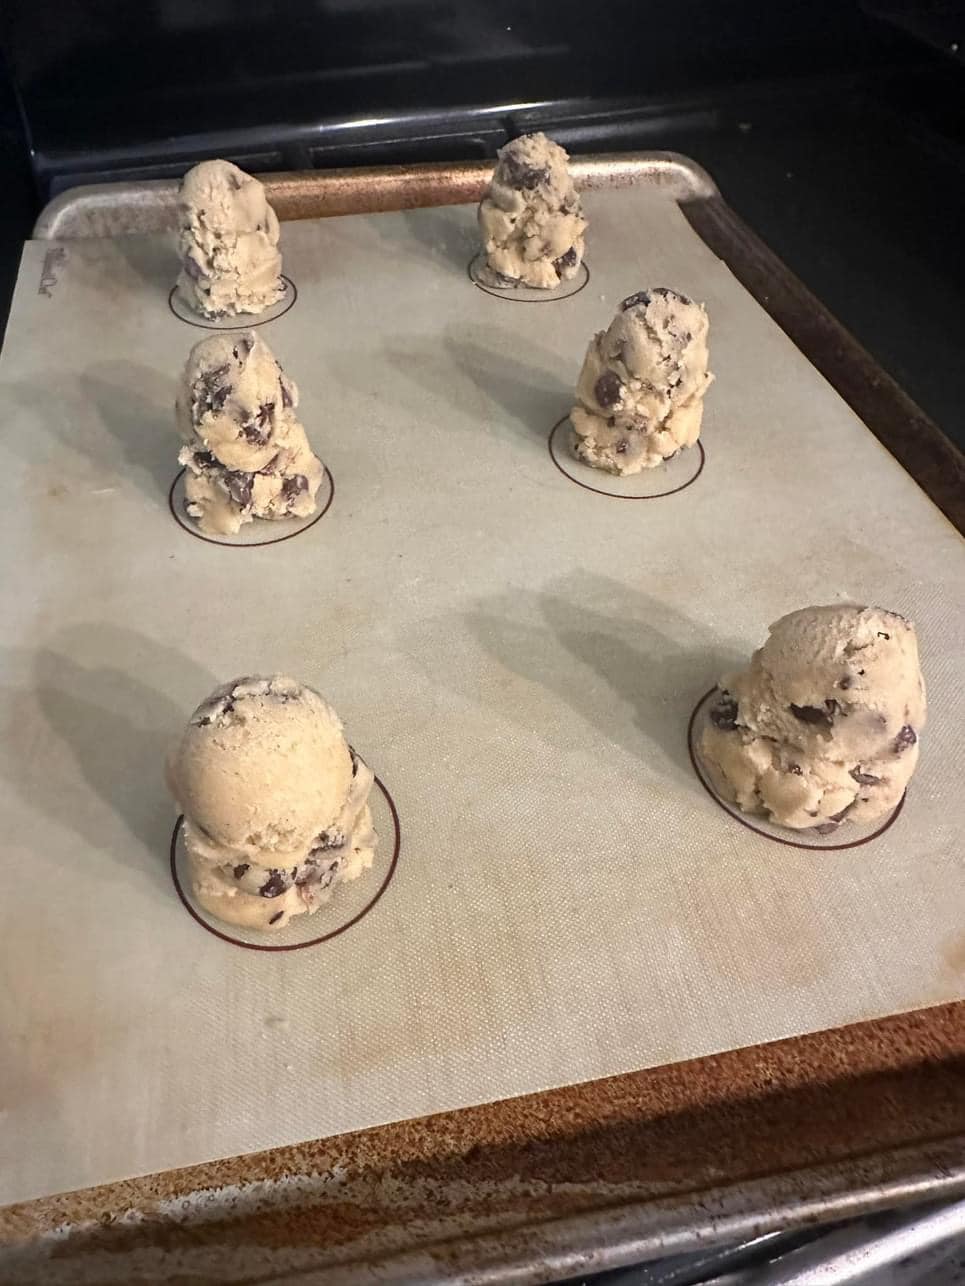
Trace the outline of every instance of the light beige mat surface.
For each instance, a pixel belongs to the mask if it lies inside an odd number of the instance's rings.
[[[473,286],[465,268],[475,249],[475,210],[465,207],[289,224],[282,230],[286,272],[298,288],[296,305],[262,332],[301,389],[303,420],[336,485],[326,517],[291,541],[230,550],[191,537],[170,516],[167,494],[177,468],[172,409],[176,378],[191,345],[203,335],[168,310],[175,255],[162,238],[27,244],[0,367],[3,418],[0,942],[0,1200],[5,1202],[466,1105],[951,1000],[965,995],[965,883],[962,878],[965,557],[960,537],[694,233],[672,202],[644,189],[589,194],[589,284],[575,297],[552,303],[507,302]],[[240,949],[203,931],[175,896],[167,860],[175,812],[162,783],[163,750],[201,697],[225,677],[275,669],[299,675],[330,698],[398,806],[403,840],[396,875],[373,910],[348,931],[314,948],[274,955]],[[700,787],[687,757],[686,721],[703,691],[762,640],[769,622],[796,606],[843,598],[883,604],[918,622],[931,707],[919,771],[898,822],[871,845],[832,853],[787,849],[732,822]],[[714,373],[705,422],[706,468],[691,487],[658,501],[613,500],[578,487],[552,464],[546,438],[567,407],[586,344],[626,293],[667,283],[708,303]]]

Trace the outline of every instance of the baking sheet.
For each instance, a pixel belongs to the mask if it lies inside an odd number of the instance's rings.
[[[694,234],[671,201],[643,189],[589,194],[591,282],[577,297],[545,305],[508,302],[474,288],[465,271],[474,248],[474,210],[460,207],[286,225],[285,264],[299,300],[262,332],[301,387],[303,419],[336,481],[333,507],[310,531],[279,544],[234,551],[188,537],[166,508],[177,453],[170,412],[176,374],[197,334],[167,309],[173,251],[161,237],[26,246],[0,370],[6,417],[2,796],[6,986],[1,990],[3,1202],[457,1107],[960,998],[965,990],[960,787],[965,567],[959,536]],[[396,801],[403,840],[394,882],[363,922],[318,948],[271,956],[240,950],[201,931],[174,896],[166,862],[174,815],[160,779],[163,747],[216,680],[257,669],[290,670],[324,690]],[[913,615],[920,628],[932,710],[919,771],[899,821],[872,846],[832,853],[786,850],[730,821],[704,793],[687,760],[686,720],[710,681],[748,653],[782,611],[839,597],[876,601]],[[567,405],[586,342],[625,294],[646,283],[670,284],[708,302],[715,383],[708,399],[701,478],[677,495],[635,504],[586,492],[553,467],[546,438]]]

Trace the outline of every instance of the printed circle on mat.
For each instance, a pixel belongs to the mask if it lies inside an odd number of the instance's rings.
[[[284,292],[277,302],[259,314],[246,314],[228,315],[218,318],[207,318],[194,311],[180,296],[175,285],[171,290],[168,297],[169,306],[173,314],[187,324],[200,328],[212,330],[246,330],[265,324],[278,318],[290,310],[296,301],[298,294],[296,286],[288,277],[282,276]]]
[[[306,531],[322,519],[328,511],[334,498],[334,479],[325,465],[322,483],[316,496],[316,511],[304,518],[256,519],[246,524],[234,535],[210,535],[201,531],[197,524],[185,511],[185,468],[180,471],[171,485],[168,498],[170,512],[180,527],[191,535],[212,544],[240,548],[267,545],[290,539]]]
[[[554,464],[568,479],[584,489],[601,495],[630,500],[650,500],[672,495],[683,490],[696,481],[703,471],[706,459],[705,449],[699,439],[693,447],[684,449],[658,467],[625,477],[621,477],[589,466],[578,459],[572,452],[571,441],[572,432],[569,417],[565,416],[555,424],[550,432],[548,442],[549,452]]]
[[[468,274],[473,283],[481,290],[495,297],[513,302],[544,303],[557,301],[577,294],[589,283],[589,270],[585,262],[582,262],[578,271],[572,278],[551,289],[543,289],[522,284],[501,286],[493,284],[485,270],[485,252],[479,251],[469,263],[467,269]]]
[[[356,879],[336,886],[330,901],[311,914],[296,916],[283,928],[273,933],[258,932],[220,921],[197,903],[191,887],[190,866],[183,838],[183,816],[176,821],[170,845],[170,870],[175,889],[184,907],[197,923],[223,941],[248,949],[271,952],[286,952],[319,945],[349,930],[368,914],[381,898],[395,874],[401,848],[401,830],[395,803],[382,781],[377,777],[369,802],[378,839],[372,866]]]
[[[823,835],[818,829],[798,831],[776,825],[763,817],[743,812],[736,804],[721,797],[713,786],[710,776],[702,762],[699,747],[702,734],[709,721],[709,713],[719,689],[715,686],[702,696],[691,716],[688,728],[688,746],[691,762],[698,779],[720,808],[741,825],[774,842],[799,849],[830,850],[848,849],[869,843],[890,828],[900,814],[905,800],[905,795],[886,817],[863,825],[845,820]]]

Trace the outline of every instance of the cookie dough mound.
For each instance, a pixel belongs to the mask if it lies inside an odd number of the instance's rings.
[[[628,297],[606,331],[597,333],[588,348],[576,389],[577,404],[570,415],[573,432],[571,443],[575,455],[590,466],[623,476],[653,468],[697,441],[701,425],[704,396],[714,377],[708,371],[708,318],[703,306],[668,288],[656,287]]]
[[[881,609],[846,605],[805,608],[787,615],[771,627],[768,640],[754,654],[747,670],[725,677],[700,744],[702,758],[718,792],[747,812],[760,814],[785,827],[832,829],[845,819],[866,824],[888,813],[900,800],[919,760],[918,736],[926,718],[926,703],[914,626],[902,616]]]
[[[253,929],[273,931],[283,928],[293,916],[314,913],[331,898],[338,884],[359,877],[372,863],[377,840],[368,803],[374,775],[346,743],[341,720],[317,692],[285,676],[239,678],[218,688],[197,708],[167,762],[167,782],[184,815],[184,839],[190,863],[193,892],[198,902],[219,920]]]
[[[183,177],[178,198],[179,250],[183,266],[177,284],[178,293],[192,309],[207,319],[239,314],[259,314],[276,302],[283,294],[278,220],[267,200],[262,184],[229,162],[212,159],[195,166]]]
[[[568,157],[564,149],[540,133],[520,137],[500,148],[493,178],[479,207],[478,218],[486,257],[485,274],[493,286],[526,285],[550,290],[575,276],[582,262],[587,221],[568,171]]]
[[[176,404],[177,428],[185,444],[177,457],[187,470],[185,486],[186,511],[206,534],[234,534],[255,518],[307,517],[315,511],[317,494],[324,472],[295,413],[298,402],[298,388],[286,375],[265,342],[253,330],[207,337],[192,348],[183,374]]]

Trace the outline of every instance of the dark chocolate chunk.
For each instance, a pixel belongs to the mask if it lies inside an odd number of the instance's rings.
[[[534,189],[549,178],[549,170],[543,167],[531,166],[517,157],[511,152],[503,154],[500,158],[500,162],[505,180],[511,186],[519,189],[528,190]]]
[[[862,772],[859,766],[851,770],[849,775],[859,784],[864,785],[875,785],[880,783],[880,778],[870,774]]]
[[[282,403],[285,408],[291,408],[293,405],[293,400],[286,382],[282,381],[281,385],[282,393]]]
[[[893,749],[896,754],[900,754],[906,749],[917,743],[917,735],[914,729],[909,725],[904,725],[897,735],[893,744]]]
[[[626,454],[629,444],[628,440],[624,438],[618,442],[615,448],[615,454]]]
[[[249,869],[249,863],[241,863],[233,867],[233,875],[236,880],[240,880]]]
[[[832,699],[825,701],[823,707],[809,706],[799,706],[791,703],[789,708],[794,716],[802,722],[813,725],[820,725],[828,728],[832,726],[837,706],[837,702]]]
[[[577,261],[577,253],[575,247],[572,247],[554,261],[554,267],[561,276],[563,272],[575,266]]]
[[[795,775],[803,775],[803,769],[799,764],[793,763],[788,766],[788,772]]]
[[[690,304],[693,302],[688,296],[667,287],[652,287],[650,293],[668,299],[676,299],[685,304]]]
[[[607,370],[597,380],[594,386],[594,398],[600,406],[608,409],[618,404],[622,393],[623,385],[618,375],[614,372]]]
[[[624,299],[620,305],[620,311],[626,311],[632,307],[639,305],[648,305],[651,301],[651,296],[649,292],[645,290],[641,290]]]
[[[269,925],[275,924],[279,919],[281,919],[284,913],[282,910],[277,913],[269,919]]]
[[[262,430],[255,421],[249,421],[241,426],[241,434],[251,445],[264,445],[268,442],[269,434],[262,431]]]
[[[312,855],[329,850],[343,847],[347,841],[346,833],[336,828],[329,828],[321,832],[316,839],[311,850]]]
[[[192,458],[192,463],[203,470],[218,467],[218,463],[214,455],[208,451],[195,451]]]
[[[735,729],[738,712],[738,702],[728,693],[724,692],[709,713],[710,721],[721,730],[730,731]]]
[[[235,503],[244,508],[250,506],[252,498],[253,474],[237,471],[225,471],[223,478],[224,484],[230,496]]]
[[[886,640],[890,640],[890,634],[886,632],[877,631],[877,636]]]
[[[284,893],[289,886],[286,873],[280,870],[272,870],[268,878],[258,891],[260,896],[267,898],[274,898]]]
[[[282,488],[282,495],[287,500],[292,500],[302,493],[308,491],[308,483],[307,478],[303,475],[296,474],[285,479]]]
[[[207,410],[218,412],[222,410],[232,390],[230,383],[221,383],[229,373],[229,366],[225,365],[201,375],[194,385],[193,394],[197,407],[202,414]]]

